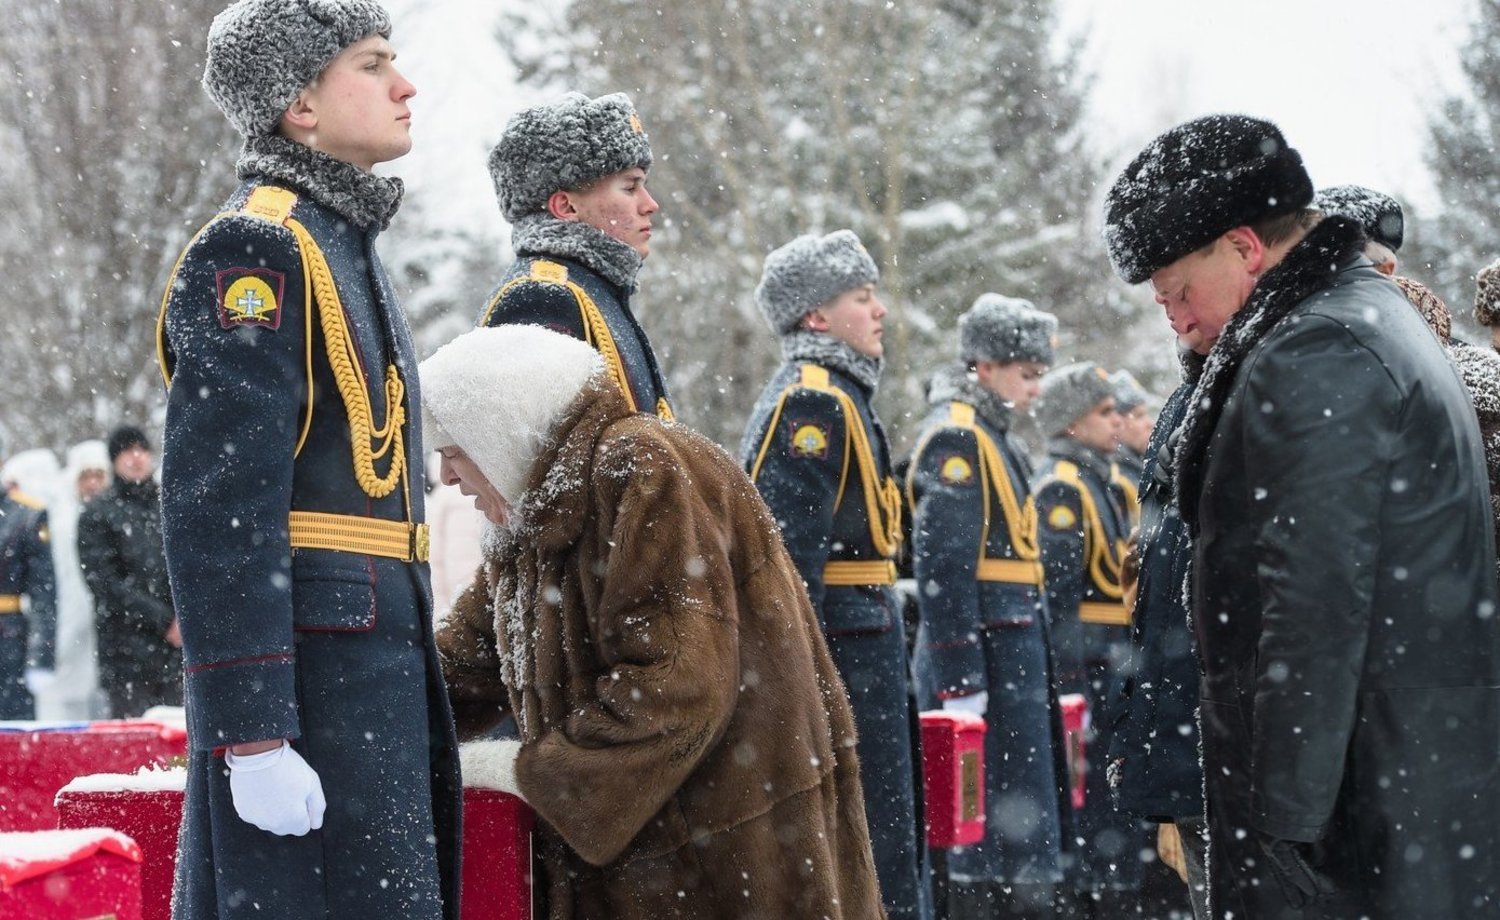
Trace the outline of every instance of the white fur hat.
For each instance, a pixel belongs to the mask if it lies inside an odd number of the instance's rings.
[[[462,449],[510,504],[518,504],[527,486],[531,468],[549,442],[555,424],[592,377],[605,371],[601,356],[586,343],[539,326],[507,325],[470,330],[447,344],[419,365],[425,448],[433,450],[455,445]]]

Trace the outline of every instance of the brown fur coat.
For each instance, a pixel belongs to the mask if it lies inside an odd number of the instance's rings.
[[[515,769],[520,790],[540,816],[536,844],[546,878],[539,880],[553,918],[765,918],[874,918],[882,915],[863,810],[851,711],[800,580],[753,485],[722,449],[684,427],[629,412],[616,390],[592,381],[567,411],[535,467],[512,529],[486,547],[486,564],[438,635],[450,695],[462,708],[514,713],[523,743]]]

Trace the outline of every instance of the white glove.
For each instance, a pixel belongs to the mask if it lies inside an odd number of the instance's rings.
[[[226,752],[225,758],[230,770],[230,782],[233,804],[241,819],[265,831],[278,835],[301,836],[322,826],[326,803],[319,776],[295,750],[283,741],[281,747],[258,754],[241,756]]]
[[[462,743],[459,748],[461,771],[465,786],[501,791],[526,800],[519,789],[516,777],[516,764],[522,743],[514,739],[494,739]]]
[[[24,677],[24,682],[30,694],[34,696],[40,695],[52,687],[56,680],[56,673],[53,669],[35,668],[25,668]]]
[[[988,691],[981,691],[970,695],[950,698],[942,700],[942,708],[946,711],[953,711],[966,712],[982,716],[986,714],[988,699]]]

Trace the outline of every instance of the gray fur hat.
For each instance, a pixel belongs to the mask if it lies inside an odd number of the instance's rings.
[[[967,362],[986,360],[1004,363],[1029,360],[1050,366],[1055,360],[1054,341],[1059,323],[1054,315],[1037,309],[1030,301],[992,293],[984,293],[979,296],[969,310],[960,316],[958,322],[960,360]]]
[[[1123,414],[1129,412],[1139,406],[1148,404],[1152,402],[1151,394],[1146,391],[1135,377],[1128,370],[1122,369],[1110,374],[1110,381],[1113,387],[1117,410]]]
[[[1053,370],[1042,378],[1040,393],[1033,405],[1033,414],[1040,431],[1049,437],[1057,435],[1104,400],[1115,397],[1115,388],[1107,372],[1099,365],[1089,362],[1079,362]]]
[[[1341,185],[1318,190],[1313,206],[1326,214],[1345,216],[1358,222],[1368,238],[1389,248],[1393,253],[1399,251],[1404,239],[1404,212],[1398,201],[1389,195],[1358,185]]]
[[[879,271],[873,259],[852,230],[842,229],[823,236],[801,235],[766,256],[761,279],[754,292],[755,302],[773,331],[780,336],[792,332],[807,313],[847,291],[878,281]]]
[[[346,48],[373,34],[389,38],[392,24],[384,8],[374,0],[238,0],[215,17],[209,31],[203,87],[236,129],[247,138],[273,134],[289,104]]]
[[[548,197],[560,190],[577,189],[594,180],[634,167],[649,169],[653,160],[649,139],[628,96],[620,92],[592,99],[575,91],[554,102],[523,110],[510,119],[499,142],[490,153],[488,165],[503,215],[511,224],[526,216],[546,212]]]

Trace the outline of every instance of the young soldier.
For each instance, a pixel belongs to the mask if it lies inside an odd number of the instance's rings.
[[[1112,457],[1115,467],[1112,477],[1121,494],[1132,525],[1139,525],[1139,494],[1147,447],[1155,420],[1153,398],[1128,370],[1120,369],[1109,377],[1114,389],[1116,410],[1120,417],[1120,446]]]
[[[948,855],[950,915],[955,920],[989,917],[1049,917],[1060,870],[1065,760],[1051,685],[1050,649],[1035,514],[1022,450],[1011,442],[1012,414],[1027,412],[1052,361],[1057,319],[1022,300],[984,293],[959,320],[959,364],[937,373],[928,396],[935,409],[924,424],[906,483],[913,516],[913,553],[921,615],[914,666],[921,707],[969,709],[986,717],[986,824],[984,841]]]
[[[0,570],[0,720],[29,720],[35,718],[34,696],[51,687],[55,676],[55,641],[56,625],[55,576],[51,550],[47,512],[40,501],[11,487],[0,494]],[[29,605],[23,613],[23,596]]]
[[[1075,363],[1048,373],[1035,409],[1039,429],[1048,439],[1048,456],[1035,487],[1041,554],[1044,563],[1059,693],[1082,695],[1088,702],[1091,727],[1086,739],[1086,763],[1073,765],[1085,771],[1085,805],[1075,813],[1075,833],[1080,842],[1070,884],[1081,897],[1082,916],[1114,916],[1113,912],[1133,908],[1142,876],[1139,853],[1150,844],[1146,831],[1133,820],[1116,815],[1109,793],[1104,768],[1110,739],[1103,708],[1110,686],[1129,653],[1129,615],[1124,603],[1120,576],[1130,524],[1128,514],[1114,485],[1112,457],[1119,445],[1120,419],[1115,407],[1114,387],[1106,371],[1092,363]]]
[[[159,356],[169,384],[162,489],[165,547],[183,640],[190,751],[174,916],[195,919],[259,914],[291,918],[457,918],[459,781],[452,724],[432,639],[416,365],[410,334],[373,244],[400,204],[402,184],[369,171],[408,152],[411,86],[394,67],[389,18],[373,0],[241,0],[216,17],[209,36],[204,87],[247,140],[237,169],[245,181],[184,252],[164,295]]]
[[[643,259],[649,254],[653,217],[659,206],[646,188],[652,153],[644,127],[626,95],[617,93],[593,99],[572,92],[558,102],[528,109],[514,116],[490,156],[489,166],[504,217],[512,226],[512,242],[518,256],[484,310],[479,325],[537,324],[583,339],[600,351],[633,410],[671,417],[666,388],[651,344],[629,306]]]
[[[875,293],[877,266],[853,232],[844,229],[824,236],[801,236],[768,255],[755,301],[780,341],[785,362],[763,391],[751,417],[741,449],[742,460],[776,518],[850,696],[859,736],[858,749],[868,822],[883,899],[891,917],[907,920],[932,916],[924,863],[925,845],[916,781],[919,758],[914,709],[909,688],[904,630],[893,587],[900,530],[900,494],[892,477],[887,439],[870,403],[883,366],[882,321],[887,311]]]

